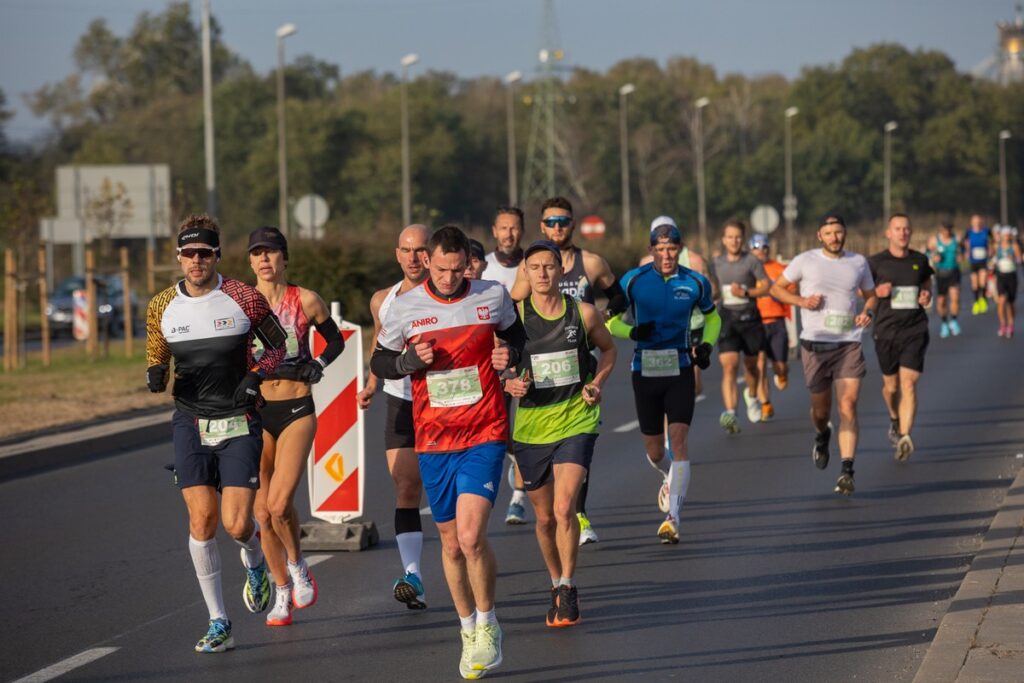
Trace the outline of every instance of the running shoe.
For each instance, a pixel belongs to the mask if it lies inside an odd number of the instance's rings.
[[[196,652],[203,653],[219,653],[234,648],[234,642],[231,633],[231,622],[225,618],[219,618],[209,620],[208,630],[204,636],[197,642],[194,648]]]
[[[273,608],[267,614],[266,622],[268,626],[286,626],[292,624],[292,584],[284,586],[275,586],[275,599]]]
[[[914,451],[914,444],[909,434],[900,436],[896,445],[895,455],[895,459],[900,462],[906,461]]]
[[[521,525],[526,523],[525,512],[524,506],[517,502],[514,501],[509,504],[505,519],[505,523],[511,525]]]
[[[1007,339],[1011,339],[1014,335],[1014,324],[1013,326],[1012,324],[1007,326],[1006,337]]]
[[[751,395],[749,389],[745,388],[743,391],[743,398],[746,405],[748,420],[752,423],[756,423],[761,421],[763,416],[762,405],[760,401],[756,397]]]
[[[972,308],[972,315],[978,315],[980,312],[980,300],[977,300],[973,303]]]
[[[659,489],[657,500],[659,510],[663,513],[669,513],[670,497],[669,487],[667,475]]]
[[[579,544],[580,546],[591,543],[595,543],[599,541],[598,535],[596,533],[593,529],[588,517],[583,513],[577,513],[577,517],[580,525],[580,533]]]
[[[669,513],[659,527],[657,534],[660,539],[662,544],[677,544],[680,539],[676,522]]]
[[[980,313],[984,314],[988,312],[989,308],[987,297],[983,297],[979,301],[979,307]]]
[[[770,402],[766,402],[762,404],[762,413],[761,422],[768,422],[774,419],[774,410],[773,406]]]
[[[854,484],[854,473],[852,468],[848,469],[844,466],[834,488],[835,493],[848,496],[853,493],[855,489]],[[849,461],[844,461],[844,465]]]
[[[288,563],[288,571],[292,578],[293,590],[292,597],[294,608],[301,609],[310,607],[316,602],[318,595],[318,586],[306,563],[303,559],[298,566]]]
[[[547,611],[546,618],[546,625],[550,627],[556,627],[555,621],[558,609],[558,601],[559,591],[558,587],[552,587],[550,593],[551,599],[551,603]]]
[[[899,419],[890,418],[890,425],[887,433],[887,437],[890,443],[895,446],[900,438],[899,423]]]
[[[503,635],[500,627],[496,622],[486,624],[478,624],[476,628],[475,640],[471,658],[472,668],[478,677],[482,677],[485,673],[498,667],[502,662],[502,645]]]
[[[405,604],[408,609],[413,609],[418,610],[425,609],[427,606],[423,599],[425,591],[421,580],[415,573],[407,571],[403,577],[396,579],[393,585],[393,594],[396,600]]]
[[[817,432],[815,436],[812,452],[812,459],[815,465],[818,469],[823,470],[827,467],[830,457],[829,450],[829,444],[833,425],[829,422],[826,428],[823,432]]]
[[[738,434],[741,430],[739,423],[734,413],[725,410],[720,417],[720,425],[727,434]]]
[[[784,374],[775,374],[773,378],[776,388],[781,391],[786,389],[788,385],[788,376]]]
[[[1001,338],[1001,337],[1005,336],[1006,330],[1006,329],[1005,325],[1000,324],[999,328],[998,329],[997,336]]]
[[[263,612],[269,604],[271,593],[271,587],[265,561],[260,566],[253,568],[246,567],[247,578],[243,588],[243,600],[247,609],[253,613]],[[245,562],[244,549],[242,549],[242,560],[244,566]]]
[[[944,339],[950,337],[950,327],[948,323],[942,321],[940,328],[940,338]]]
[[[949,321],[949,325],[950,331],[953,336],[959,336],[962,331],[957,320],[953,319]]]
[[[558,594],[557,603],[558,603],[557,610],[553,626],[558,627],[566,627],[575,625],[579,623],[581,618],[580,614],[577,589],[575,585],[560,585],[557,590]]]
[[[460,629],[462,644],[462,651],[459,664],[459,670],[460,674],[464,679],[473,680],[480,678],[478,672],[474,671],[472,664],[472,657],[475,644],[475,639],[476,631],[467,631]]]

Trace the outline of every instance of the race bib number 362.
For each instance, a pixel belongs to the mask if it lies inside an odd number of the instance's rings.
[[[679,363],[679,351],[675,349],[653,350],[647,349],[641,351],[641,377],[665,377],[678,376],[680,368]]]
[[[477,366],[441,371],[428,372],[426,377],[427,389],[431,407],[436,408],[447,408],[474,404],[482,398],[482,387]]]

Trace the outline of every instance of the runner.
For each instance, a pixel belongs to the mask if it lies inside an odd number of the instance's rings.
[[[384,380],[386,411],[384,441],[387,464],[395,489],[395,511],[394,516],[395,536],[403,573],[392,585],[393,596],[410,609],[426,609],[421,564],[423,538],[420,505],[423,489],[414,443],[414,437],[411,380],[405,378]],[[391,287],[379,290],[371,296],[370,309],[374,322],[375,339],[380,332],[381,324],[396,298],[422,284],[428,274],[424,264],[430,232],[426,225],[414,224],[405,228],[399,235],[395,256],[403,272],[403,279]],[[380,382],[371,369],[365,388],[357,394],[357,404],[365,411],[369,406]]]
[[[560,291],[581,302],[593,305],[595,301],[595,288],[600,288],[608,299],[606,314],[610,316],[624,311],[624,295],[606,260],[598,254],[574,246],[573,239],[575,225],[571,203],[563,197],[553,197],[543,201],[540,228],[543,236],[558,247],[562,255],[563,274],[558,284]],[[598,542],[598,536],[586,513],[586,503],[589,487],[589,471],[578,498],[577,515],[581,527],[580,544]],[[511,297],[516,301],[524,300],[531,292],[524,265],[520,265]]]
[[[916,386],[924,369],[924,357],[929,342],[928,317],[925,308],[931,303],[931,280],[933,271],[925,255],[909,248],[912,232],[910,219],[906,214],[896,213],[890,217],[886,232],[890,248],[870,257],[869,264],[878,300],[877,317],[874,328],[875,347],[883,378],[882,394],[890,416],[889,440],[895,447],[895,460],[904,461],[915,451],[911,433],[917,410]]]
[[[292,623],[292,607],[300,609],[312,606],[317,601],[318,587],[302,555],[299,543],[299,520],[293,501],[316,431],[316,411],[309,385],[319,382],[327,365],[340,355],[344,347],[344,341],[323,300],[314,292],[288,283],[285,276],[288,260],[288,245],[285,237],[276,227],[265,227],[254,230],[249,237],[249,263],[257,278],[255,287],[267,300],[287,334],[285,359],[262,383],[261,392],[265,402],[259,411],[263,425],[263,447],[260,466],[260,487],[256,492],[254,512],[261,529],[261,543],[268,567],[275,580],[274,606],[266,616],[268,626],[286,626]],[[319,358],[312,358],[309,343],[309,331],[311,323],[328,344]],[[257,340],[254,358],[259,359],[264,351],[263,345]]]
[[[774,409],[771,403],[768,376],[768,362],[771,361],[773,378],[776,388],[781,391],[785,389],[788,383],[788,370],[789,338],[786,321],[791,318],[791,308],[767,294],[756,299],[765,333],[765,343],[758,355],[758,371],[759,375],[758,398],[762,406],[762,421],[768,421],[774,418]],[[754,234],[747,244],[751,253],[761,261],[770,283],[776,281],[783,271],[785,266],[771,257],[768,237],[762,234]]]
[[[928,246],[932,266],[936,273],[936,307],[941,318],[940,337],[945,339],[951,334],[956,337],[962,332],[958,322],[961,276],[959,265],[959,259],[962,253],[962,245],[956,240],[951,222],[941,222],[937,235],[931,236]]]
[[[794,258],[771,288],[771,295],[780,301],[802,309],[801,353],[806,383],[811,394],[811,420],[816,430],[812,458],[817,468],[824,470],[829,463],[829,445],[832,429],[830,421],[833,385],[840,414],[839,443],[842,465],[834,492],[849,496],[854,490],[854,461],[858,439],[857,404],[861,380],[867,372],[861,345],[861,331],[871,323],[877,301],[868,261],[861,255],[844,250],[846,232],[845,221],[838,215],[827,215],[818,226],[817,237],[823,248],[803,252]],[[858,289],[866,299],[863,310],[857,312]],[[789,291],[790,284],[798,284],[799,295]]]
[[[530,245],[525,252],[526,270],[533,293],[518,306],[528,336],[519,377],[505,381],[505,390],[519,400],[513,435],[515,458],[525,478],[530,499],[537,514],[536,536],[552,582],[551,603],[545,620],[549,627],[572,626],[580,622],[579,602],[574,577],[578,552],[580,527],[574,515],[577,496],[588,471],[594,450],[600,417],[601,389],[615,362],[616,349],[599,312],[590,304],[580,303],[557,290],[561,274],[561,252],[551,241],[541,240]],[[600,349],[600,361],[595,365],[591,350]]]
[[[739,395],[737,377],[742,351],[745,386],[742,393],[748,419],[753,423],[761,422],[763,416],[762,407],[757,395],[760,384],[760,374],[758,370],[758,355],[765,344],[765,333],[756,299],[768,293],[770,284],[763,265],[756,256],[743,250],[747,228],[742,221],[730,220],[723,225],[722,242],[725,252],[711,260],[711,279],[717,281],[720,287],[722,328],[718,341],[720,362],[723,370],[722,387],[724,410],[720,417],[720,426],[729,434],[736,434],[741,430],[735,414]]]
[[[464,277],[471,280],[478,280],[482,278],[483,273],[488,266],[483,245],[478,241],[474,239],[469,239],[470,251],[470,255]]]
[[[690,464],[687,449],[687,438],[695,404],[693,364],[707,368],[722,323],[713,302],[710,283],[707,278],[677,263],[682,240],[678,228],[671,225],[660,225],[650,236],[650,250],[654,262],[629,271],[621,278],[628,308],[625,315],[619,314],[608,320],[609,330],[616,336],[636,341],[631,367],[636,410],[648,462],[667,477],[669,499],[667,514],[656,533],[663,543],[679,543],[679,514],[690,484]],[[701,310],[705,318],[703,339],[694,347],[690,325],[692,311],[695,307]],[[667,472],[659,466],[665,455],[664,424],[666,417],[673,459]]]
[[[154,296],[147,309],[147,386],[152,393],[165,391],[173,358],[174,370],[172,431],[175,455],[175,480],[181,490],[189,515],[189,549],[209,616],[208,632],[195,644],[196,653],[222,652],[235,646],[223,599],[220,555],[215,536],[219,518],[226,532],[239,544],[247,576],[242,595],[247,609],[257,614],[267,608],[271,591],[253,513],[253,501],[259,484],[263,426],[256,410],[262,379],[273,372],[284,356],[286,335],[263,296],[255,289],[237,280],[223,278],[217,271],[220,251],[217,221],[205,215],[190,215],[180,224],[177,242],[183,280]],[[254,336],[267,348],[257,362],[251,352]],[[219,512],[217,493],[221,493]]]
[[[495,250],[486,256],[488,279],[499,281],[509,292],[514,285],[523,257],[523,251],[520,244],[524,231],[524,214],[519,207],[502,205],[497,207],[491,230],[497,244]]]
[[[444,573],[461,622],[463,650],[458,669],[464,678],[475,679],[502,664],[502,633],[495,616],[494,597],[497,564],[486,534],[488,518],[500,485],[508,428],[507,418],[498,373],[519,363],[526,336],[508,294],[497,282],[464,280],[469,244],[463,232],[455,226],[446,226],[435,232],[428,242],[428,280],[394,300],[384,319],[370,366],[376,375],[389,379],[412,378],[415,443],[422,478],[442,542]],[[506,343],[495,346],[495,334]]]
[[[972,315],[982,314],[988,312],[988,303],[986,295],[988,261],[991,256],[991,247],[992,235],[985,223],[984,217],[979,214],[972,214],[970,221],[970,228],[963,239],[963,246],[967,253],[971,271],[970,280],[974,298],[972,309]]]
[[[996,273],[997,301],[997,311],[1000,325],[999,336],[1009,339],[1013,337],[1014,332],[1015,302],[1018,285],[1018,266],[1021,262],[1021,247],[1017,239],[1017,230],[1009,226],[1002,226],[997,233],[998,240],[993,260],[993,267]]]

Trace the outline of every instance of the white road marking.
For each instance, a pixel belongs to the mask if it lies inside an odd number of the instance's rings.
[[[639,427],[639,420],[633,420],[617,427],[612,430],[616,433],[623,433],[631,431]]]
[[[44,683],[63,675],[75,669],[97,660],[118,650],[118,647],[99,647],[87,650],[20,679],[13,683]]]
[[[427,515],[432,516],[432,512],[431,507],[427,506],[425,507],[420,509],[420,514],[423,515]]]
[[[312,567],[331,558],[333,556],[326,554],[316,554],[305,557],[305,559],[308,566]]]
[[[695,403],[698,403],[703,401],[707,398],[705,394],[700,394],[695,397]]]

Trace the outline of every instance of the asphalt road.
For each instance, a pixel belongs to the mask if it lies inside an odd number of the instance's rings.
[[[923,383],[915,455],[907,464],[893,462],[873,350],[861,402],[862,439],[853,498],[832,494],[839,458],[824,473],[813,468],[807,397],[797,363],[789,390],[776,396],[777,419],[729,438],[716,426],[720,407],[717,370],[709,374],[692,432],[693,481],[682,516],[682,544],[667,547],[658,543],[657,477],[644,462],[637,429],[625,429],[635,418],[624,361],[605,392],[604,430],[597,446],[588,508],[601,543],[583,548],[578,573],[583,623],[574,629],[548,629],[543,622],[550,586],[530,527],[508,527],[502,522],[510,491],[504,486],[489,529],[499,562],[498,615],[505,632],[505,663],[491,677],[512,681],[631,680],[765,681],[910,681],[1019,465],[1024,447],[1024,361],[1020,340],[998,340],[992,313],[964,320],[964,337],[932,341]],[[429,610],[410,612],[391,598],[390,585],[401,569],[393,539],[393,497],[382,454],[383,401],[377,401],[367,417],[367,516],[381,527],[381,546],[360,553],[327,555],[313,568],[322,592],[316,606],[296,613],[293,627],[270,629],[243,608],[237,546],[222,537],[223,572],[237,649],[221,656],[199,655],[191,651],[207,619],[188,553],[185,508],[162,465],[171,460],[168,430],[154,433],[152,446],[101,460],[0,484],[0,576],[7,595],[0,608],[0,680],[13,680],[64,662],[67,681],[457,680],[458,627],[441,573],[436,532],[428,522],[423,561]]]

